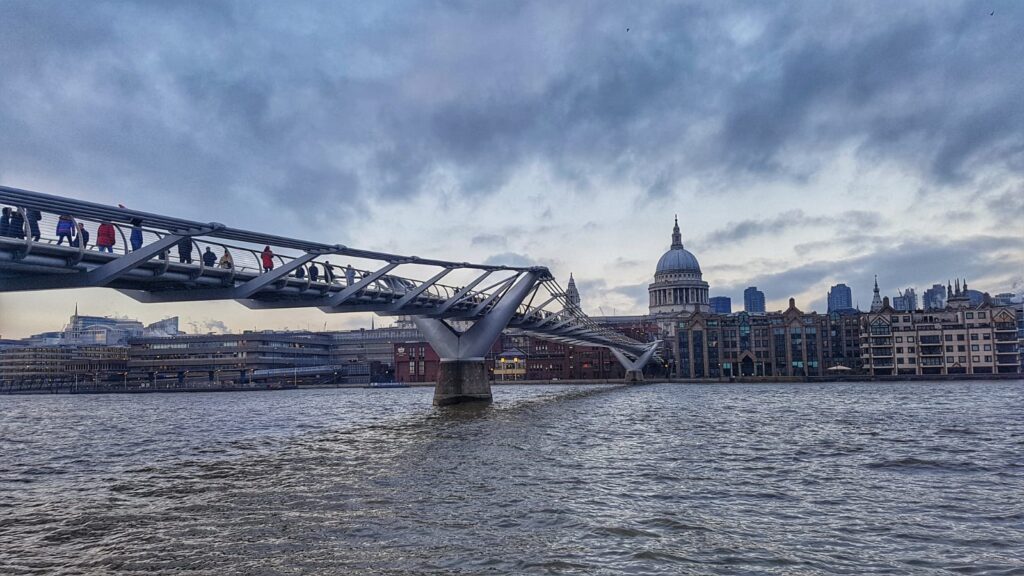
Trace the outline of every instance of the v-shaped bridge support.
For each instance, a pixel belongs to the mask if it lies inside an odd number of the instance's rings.
[[[441,362],[433,402],[436,406],[476,401],[490,402],[492,398],[490,380],[485,363],[485,356],[524,300],[540,279],[540,272],[528,271],[520,274],[518,279],[500,298],[485,315],[475,322],[468,330],[458,332],[443,320],[418,316],[414,319],[417,326],[440,357]]]
[[[609,347],[612,353],[623,366],[626,370],[625,379],[626,382],[639,382],[643,381],[643,367],[651,360],[661,341],[652,343],[648,349],[640,355],[634,359],[627,357],[625,353],[615,348]]]

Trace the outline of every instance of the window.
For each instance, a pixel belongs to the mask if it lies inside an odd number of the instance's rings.
[[[974,362],[978,362],[980,361],[980,357],[978,356],[972,356],[972,361]]]
[[[969,319],[974,319],[974,313],[970,312],[967,312],[966,314],[966,318]]]
[[[972,344],[971,347],[971,351],[979,351],[979,345],[975,344]]]
[[[981,319],[985,319],[986,317],[986,312],[978,312],[978,318]]]
[[[951,342],[952,340],[952,336],[951,334],[948,334],[944,335],[944,340],[947,342]]]
[[[985,333],[983,334],[982,335],[982,339],[985,340],[991,340],[991,334],[989,333]]]
[[[903,347],[896,347],[896,352],[900,354],[904,353],[903,352]]]
[[[912,353],[911,354],[915,353],[915,347],[908,347],[908,353]]]
[[[946,363],[949,364],[953,364],[954,362],[954,357],[950,356],[946,356]]]
[[[915,341],[915,337],[913,336],[908,336],[907,338],[907,342],[909,343],[913,343]]]
[[[963,334],[957,334],[957,341],[965,341],[965,335]]]
[[[991,351],[992,347],[991,348],[991,344],[984,344],[983,347],[984,351]]]
[[[960,363],[966,362],[966,356],[959,356],[958,359]]]
[[[992,356],[988,355],[987,354],[984,358],[985,362],[991,362],[992,360]]]
[[[945,346],[945,351],[948,352],[953,352],[953,346],[949,345],[951,346]]]
[[[971,334],[970,335],[970,339],[975,341],[979,339],[979,335],[977,333],[973,333]]]
[[[903,322],[906,323],[910,323],[911,321],[911,317],[909,316],[903,316]]]
[[[957,351],[960,352],[965,352],[966,350],[966,349],[965,345],[958,345],[957,347]]]
[[[898,336],[895,339],[896,343],[901,343],[902,341],[902,337]]]

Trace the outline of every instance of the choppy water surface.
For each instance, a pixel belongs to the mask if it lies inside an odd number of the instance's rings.
[[[1024,573],[1024,382],[959,383],[598,387],[498,387],[493,407],[433,409],[429,389],[337,390],[122,396],[0,397],[0,574],[474,574],[478,573],[685,574]]]

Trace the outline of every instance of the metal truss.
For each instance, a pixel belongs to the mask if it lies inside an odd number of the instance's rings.
[[[571,344],[606,346],[638,359],[656,344],[639,342],[596,322],[571,304],[547,268],[485,265],[407,256],[308,241],[232,228],[218,223],[204,223],[1,186],[0,206],[9,206],[21,217],[22,227],[0,237],[0,292],[107,286],[144,303],[233,300],[253,309],[315,307],[327,313],[365,312],[413,316],[434,342],[443,342],[446,329],[455,335],[456,356],[477,355],[486,340],[486,349],[505,326],[539,337]],[[90,244],[60,245],[50,233],[61,215],[76,228],[81,222],[92,235],[100,223],[110,224],[116,232],[116,242],[107,253],[95,249],[96,235],[90,237]],[[422,281],[398,274],[400,266],[434,267],[434,275]],[[440,282],[458,271],[476,271],[470,282],[456,286]],[[367,269],[330,264],[328,257],[355,259],[372,264]],[[274,268],[265,271],[259,254],[263,247],[271,247]],[[144,237],[144,245],[133,251],[128,240],[133,228]],[[453,321],[470,321],[472,327],[460,333],[451,328]],[[220,258],[213,267],[203,259],[204,248]],[[32,239],[32,216],[38,216],[39,240]]]

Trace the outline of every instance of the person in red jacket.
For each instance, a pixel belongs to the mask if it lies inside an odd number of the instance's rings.
[[[265,246],[261,256],[263,271],[266,272],[272,271],[274,267],[273,258],[274,255],[269,246]]]
[[[113,249],[116,239],[115,229],[110,221],[104,220],[99,226],[97,231],[96,244],[100,252],[104,252],[113,253]]]

